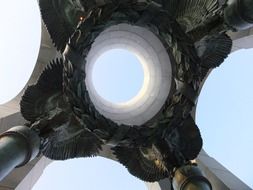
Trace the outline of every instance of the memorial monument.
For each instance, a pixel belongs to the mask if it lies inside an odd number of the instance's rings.
[[[79,157],[96,156],[105,145],[110,147],[119,162],[123,164],[131,174],[145,181],[152,182],[167,178],[172,182],[174,189],[212,189],[212,185],[193,161],[198,155],[202,147],[202,138],[191,114],[194,107],[202,85],[209,71],[214,68],[219,66],[231,51],[232,42],[226,31],[237,31],[251,27],[253,23],[253,0],[228,1],[206,0],[158,0],[86,1],[78,1],[40,0],[40,5],[42,17],[54,44],[63,57],[50,62],[41,75],[37,83],[27,88],[21,101],[21,113],[28,123],[11,129],[0,136],[0,178],[2,178],[15,167],[23,166],[40,153],[54,160],[62,160]],[[150,84],[147,88],[146,94],[154,94],[154,96],[145,97],[147,101],[142,102],[141,106],[146,106],[143,112],[133,106],[131,117],[126,114],[125,108],[121,108],[115,112],[111,111],[104,102],[99,102],[89,80],[90,65],[94,57],[105,51],[123,45],[132,50],[138,52],[151,72],[153,67],[160,70],[160,74],[154,73],[156,80],[156,88]],[[138,44],[146,46],[150,45],[150,50],[145,51],[137,48]],[[156,55],[159,61],[152,60]],[[161,56],[160,52],[167,52]]]

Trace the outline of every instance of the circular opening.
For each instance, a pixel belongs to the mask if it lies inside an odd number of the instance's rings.
[[[130,101],[139,94],[143,85],[144,81],[144,74],[143,67],[140,61],[137,56],[133,53],[127,50],[123,49],[112,49],[107,51],[98,57],[93,67],[92,74],[92,82],[97,93],[103,98],[108,101],[112,103],[118,104],[123,103]]]
[[[0,67],[0,104],[4,104],[12,99],[17,96],[24,87],[29,79],[35,66],[38,55],[40,45],[41,35],[41,22],[40,13],[37,1],[31,0],[23,1],[15,0],[11,0],[2,2],[0,8],[0,21],[1,25],[0,36],[0,60],[1,58]],[[9,10],[10,6],[12,11]]]
[[[85,68],[86,74],[85,83],[91,100],[98,112],[107,118],[119,124],[132,125],[142,125],[153,117],[160,110],[167,98],[170,91],[171,83],[172,79],[171,64],[169,56],[163,45],[157,36],[147,29],[145,28],[128,24],[118,24],[108,28],[100,34],[95,40],[87,56]],[[108,66],[102,60],[101,63],[105,68],[101,69],[102,73],[96,72],[96,65],[100,59],[107,54],[111,57]],[[118,82],[119,85],[117,89],[111,84],[112,88],[108,88],[108,82],[105,81],[109,78],[107,77],[114,77],[111,82]],[[111,95],[107,96],[103,95],[108,89],[111,89]],[[120,78],[125,77],[128,81],[128,83],[123,84]],[[127,56],[123,56],[119,51],[125,51]],[[103,89],[99,91],[98,82]],[[116,98],[120,95],[124,95],[124,98]],[[111,66],[113,61],[116,66]],[[111,74],[113,70],[117,72],[112,74]],[[93,78],[98,76],[97,80]],[[132,56],[132,60],[128,58]],[[118,69],[122,72],[118,72],[117,69]]]

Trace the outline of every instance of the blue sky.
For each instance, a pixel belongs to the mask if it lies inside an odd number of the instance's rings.
[[[29,79],[37,60],[39,50],[40,46],[41,37],[41,22],[40,15],[38,7],[37,2],[33,0],[26,0],[22,1],[16,0],[9,0],[5,1],[1,1],[0,12],[0,21],[1,25],[0,36],[0,90],[1,88],[0,105],[10,100],[16,96],[18,92],[20,92]],[[6,88],[6,83],[9,85]]]
[[[199,98],[196,117],[196,121],[201,131],[204,142],[204,148],[210,156],[215,158],[253,188],[253,167],[251,163],[253,156],[251,152],[253,141],[252,135],[253,129],[252,111],[253,105],[253,92],[252,87],[253,77],[252,73],[253,69],[253,49],[249,50],[242,50],[231,54],[227,60],[218,68],[211,73],[204,86]],[[36,62],[40,39],[40,20],[36,1],[32,0],[20,1],[21,0],[4,1],[0,8],[0,20],[1,24],[0,37],[0,86],[1,90],[0,99],[0,104],[14,97],[22,88],[28,79]],[[131,189],[139,190],[146,189],[144,183],[129,174],[125,168],[119,164],[110,160],[99,158],[94,158],[90,159],[78,159],[62,162],[54,162],[47,167],[33,190],[43,190],[47,189],[51,190],[84,189],[94,190],[102,189],[106,190]],[[123,71],[130,71],[132,76],[126,75],[126,82],[122,89],[117,91],[122,92],[121,97],[113,97],[113,94],[108,97],[120,102],[125,100],[135,95],[142,83],[142,71],[135,58],[127,56],[129,58],[123,57],[122,61],[130,63],[128,68],[124,68]],[[99,74],[103,79],[95,79],[101,82],[100,86],[105,87],[106,79],[110,79],[115,82],[111,77],[115,71],[106,67],[105,76]],[[5,7],[13,7],[11,12]],[[117,59],[113,58],[106,58],[113,61],[111,63]],[[115,84],[111,91],[115,91]],[[99,72],[103,71],[103,67],[101,67]],[[121,74],[117,79],[124,76]]]
[[[253,77],[252,73],[253,69],[253,49],[241,50],[231,54],[220,67],[212,71],[205,84],[200,95],[197,108],[196,121],[201,131],[204,142],[204,148],[210,156],[212,156],[219,161],[237,176],[238,176],[253,188],[253,167],[251,163],[253,155],[252,150],[253,140],[252,136],[253,130],[252,110],[253,106],[253,89],[252,87]]]
[[[113,49],[108,51],[103,54],[96,60],[96,64],[94,66],[92,76],[93,84],[98,94],[107,100],[111,102],[117,103],[121,103],[126,102],[136,96],[140,90],[143,84],[144,80],[144,73],[141,65],[137,57],[132,53],[126,50],[122,49]],[[114,93],[119,92],[121,93]]]
[[[108,190],[147,190],[146,185],[141,181],[135,177],[129,174],[127,170],[120,164],[114,161],[105,158],[99,157],[94,158],[84,158],[76,159],[65,161],[60,161],[54,162],[47,167],[42,176],[32,189],[35,190],[71,190],[69,189],[78,190],[101,190],[99,189]]]

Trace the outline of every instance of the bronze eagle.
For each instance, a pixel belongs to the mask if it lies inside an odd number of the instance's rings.
[[[44,155],[52,159],[61,160],[78,157],[97,156],[104,145],[110,146],[117,158],[129,171],[133,175],[145,181],[154,182],[170,176],[174,169],[196,158],[202,147],[202,140],[200,132],[191,115],[192,110],[196,103],[202,81],[209,70],[220,65],[231,51],[232,41],[225,31],[232,29],[224,22],[224,9],[227,5],[226,1],[210,0],[110,0],[106,1],[86,0],[40,0],[39,3],[43,20],[55,46],[63,56],[50,62],[34,85],[28,87],[21,101],[21,111],[29,126],[38,132],[43,140],[41,150]],[[99,113],[95,108],[89,97],[89,93],[85,85],[85,71],[86,57],[97,36],[108,27],[121,23],[126,23],[147,28],[159,38],[168,52],[173,68],[173,83],[171,91],[164,105],[156,116],[146,123],[140,126],[119,125]]]

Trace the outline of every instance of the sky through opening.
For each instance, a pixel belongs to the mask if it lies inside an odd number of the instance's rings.
[[[136,96],[141,89],[144,81],[144,72],[141,64],[139,60],[135,54],[127,50],[123,49],[113,49],[107,51],[98,58],[94,65],[92,73],[92,79],[94,87],[98,94],[105,99],[110,102],[115,103],[124,103],[130,100]]]

